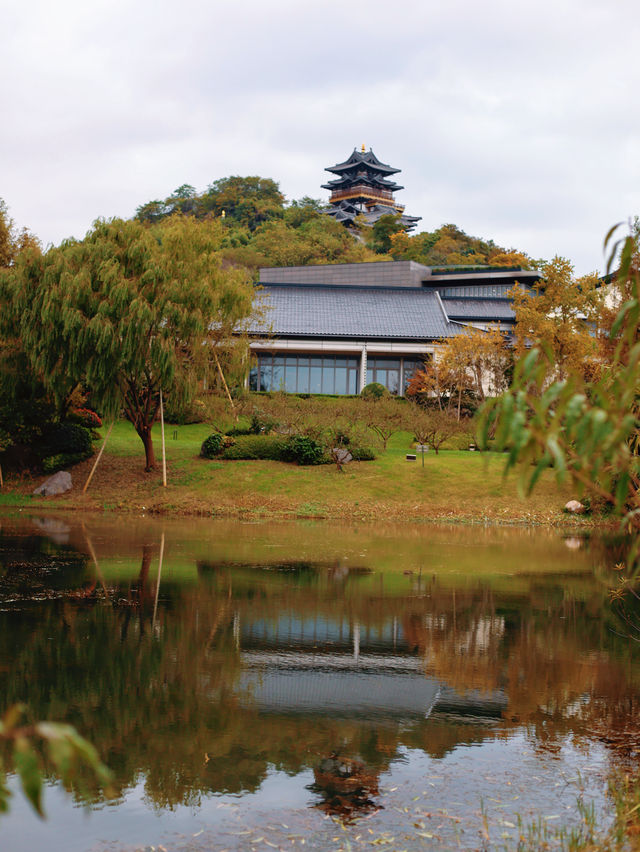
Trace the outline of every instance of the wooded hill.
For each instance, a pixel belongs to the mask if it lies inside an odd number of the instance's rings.
[[[322,212],[324,205],[321,200],[308,197],[287,202],[277,183],[269,178],[232,176],[216,180],[200,195],[193,186],[184,184],[163,200],[152,200],[138,207],[135,218],[144,223],[154,224],[177,213],[198,219],[219,218],[224,225],[223,253],[229,261],[255,269],[261,266],[296,265],[361,262],[371,260],[411,260],[431,266],[456,265],[519,265],[527,268],[536,265],[526,254],[497,245],[494,241],[469,236],[455,224],[445,224],[431,232],[422,232],[410,237],[402,228],[396,216],[384,216],[371,228],[364,225],[351,232]]]

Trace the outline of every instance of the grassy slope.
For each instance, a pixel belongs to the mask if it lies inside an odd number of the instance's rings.
[[[80,464],[73,470],[74,490],[59,498],[30,498],[34,480],[10,480],[5,488],[4,505],[44,505],[65,508],[106,509],[228,516],[319,517],[346,519],[434,519],[547,523],[563,523],[562,506],[574,494],[556,485],[551,475],[542,478],[532,498],[520,500],[513,477],[503,481],[504,456],[452,450],[426,454],[425,463],[405,461],[405,455],[411,446],[409,433],[394,435],[386,452],[373,462],[353,463],[341,474],[333,466],[303,467],[267,461],[223,462],[198,459],[199,446],[211,429],[205,424],[167,427],[168,488],[162,488],[161,471],[145,475],[143,446],[128,422],[116,424],[99,467],[86,496],[80,492],[93,460]],[[160,467],[160,429],[155,427],[155,445]]]

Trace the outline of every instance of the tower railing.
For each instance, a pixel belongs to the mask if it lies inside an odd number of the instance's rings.
[[[334,190],[331,195],[330,201],[335,201],[350,198],[362,197],[390,201],[395,204],[393,193],[388,190],[376,189],[363,185],[357,185],[347,189],[339,190]]]

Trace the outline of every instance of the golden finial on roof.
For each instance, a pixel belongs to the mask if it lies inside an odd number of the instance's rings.
[[[362,143],[361,149],[362,153],[365,153],[365,143]]]

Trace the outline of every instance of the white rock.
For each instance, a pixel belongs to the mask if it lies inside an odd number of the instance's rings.
[[[586,508],[583,504],[576,500],[570,500],[565,504],[564,510],[569,513],[576,514],[583,514],[586,512]]]
[[[72,488],[72,478],[70,473],[66,471],[59,471],[50,477],[41,485],[33,491],[33,495],[48,496],[54,496],[64,493]]]

